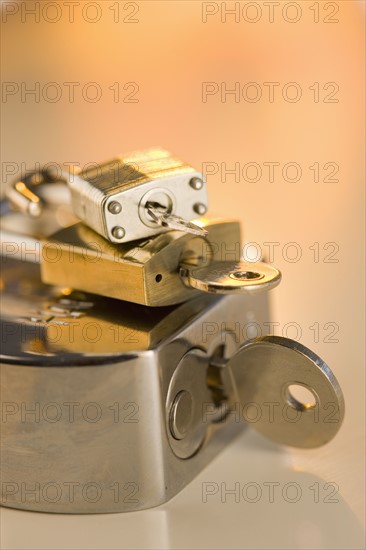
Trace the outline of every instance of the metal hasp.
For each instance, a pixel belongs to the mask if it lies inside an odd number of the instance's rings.
[[[342,393],[331,371],[316,355],[294,341],[270,337],[243,342],[243,331],[249,320],[263,327],[268,320],[268,293],[220,296],[202,294],[180,305],[155,309],[43,284],[40,279],[39,266],[5,258],[3,263],[1,393],[3,405],[1,439],[2,505],[36,511],[71,513],[97,513],[140,510],[164,503],[176,494],[200,472],[214,456],[230,442],[246,424],[244,411],[253,403],[262,411],[262,420],[250,425],[281,444],[309,447],[328,442],[340,427],[344,412]],[[312,409],[294,399],[290,392],[292,384],[307,386],[314,396],[315,404]],[[328,424],[329,414],[329,403],[333,408],[333,422]],[[291,415],[300,415],[296,423]]]

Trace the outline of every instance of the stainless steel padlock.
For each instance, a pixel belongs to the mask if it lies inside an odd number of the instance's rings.
[[[339,385],[327,365],[311,351],[291,340],[270,336],[247,341],[243,336],[248,320],[262,326],[268,321],[268,293],[219,296],[203,294],[178,306],[152,308],[42,284],[38,264],[4,258],[2,285],[2,323],[1,393],[2,403],[1,450],[1,505],[29,510],[68,513],[94,513],[132,511],[156,506],[169,500],[194,478],[219,451],[244,428],[248,407],[255,406],[261,417],[251,426],[278,443],[302,447],[323,445],[337,433],[343,419],[344,401]],[[314,397],[314,404],[301,403],[290,393],[293,384],[308,388]]]

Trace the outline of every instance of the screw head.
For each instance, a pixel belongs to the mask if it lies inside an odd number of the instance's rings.
[[[205,204],[201,203],[195,203],[193,207],[194,212],[197,214],[201,216],[205,214],[207,210],[207,208]]]
[[[117,226],[112,229],[112,235],[117,239],[122,239],[125,235],[125,231],[122,227],[118,226]]]
[[[108,207],[109,212],[113,214],[117,214],[121,212],[122,211],[122,207],[120,203],[116,201],[113,201],[109,203],[107,209]]]
[[[189,184],[193,189],[198,190],[202,189],[203,185],[203,180],[197,177],[193,177],[189,182]]]

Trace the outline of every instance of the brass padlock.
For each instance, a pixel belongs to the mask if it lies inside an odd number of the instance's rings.
[[[198,290],[217,293],[253,292],[257,290],[267,290],[277,285],[281,278],[280,272],[273,267],[262,263],[247,263],[240,260],[241,243],[240,224],[234,221],[202,219],[197,221],[206,231],[206,236],[196,236],[178,231],[170,231],[151,238],[121,245],[110,243],[83,224],[77,224],[58,232],[43,240],[41,255],[41,267],[42,279],[45,283],[63,285],[104,296],[116,298],[150,306],[162,306],[176,304],[193,297]]]

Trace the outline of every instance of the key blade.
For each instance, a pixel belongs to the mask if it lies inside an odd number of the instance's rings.
[[[168,228],[172,230],[177,230],[186,232],[192,234],[205,237],[208,233],[204,228],[199,227],[199,226],[176,215],[170,213],[162,206],[156,203],[148,202],[146,208],[148,213],[155,222],[160,226]]]
[[[162,218],[161,223],[157,222],[162,226],[171,229],[182,231],[199,236],[205,237],[209,233],[203,228],[199,227],[199,226],[180,217],[175,215],[169,214],[164,214]]]

